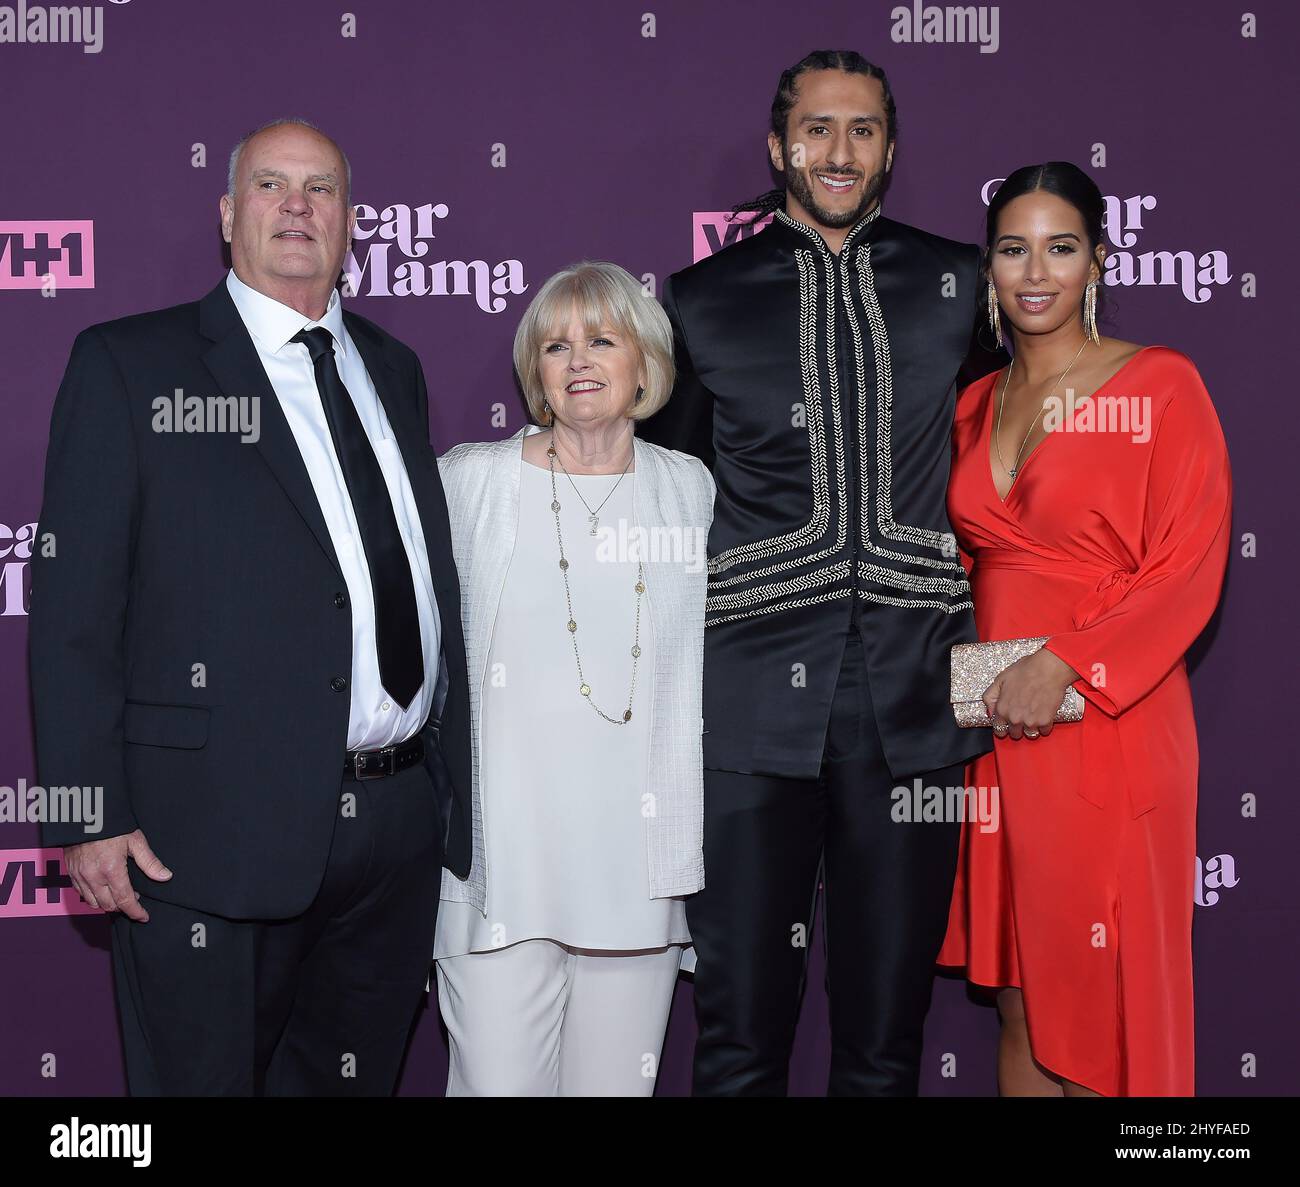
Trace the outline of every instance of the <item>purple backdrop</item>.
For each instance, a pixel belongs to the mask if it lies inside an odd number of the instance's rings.
[[[1292,246],[1294,49],[1300,24],[1292,5],[1200,3],[1009,3],[986,9],[966,40],[906,38],[919,6],[845,0],[806,6],[783,3],[615,2],[426,4],[411,0],[193,2],[118,0],[89,8],[60,44],[15,43],[0,7],[0,345],[0,786],[35,781],[26,677],[27,550],[39,507],[50,407],[75,333],[93,322],[198,298],[225,268],[216,210],[231,144],[243,132],[278,115],[312,118],[341,143],[354,165],[354,200],[372,209],[355,248],[362,281],[351,305],[417,349],[429,381],[434,446],[509,435],[524,420],[510,372],[510,339],[528,299],[550,272],[580,257],[613,259],[654,284],[692,260],[692,213],[722,210],[771,186],[763,136],[778,73],[813,48],[857,48],[889,71],[902,133],[884,209],[891,216],[964,241],[980,236],[985,186],[1023,164],[1064,157],[1088,168],[1112,203],[1111,333],[1186,350],[1200,367],[1225,427],[1235,473],[1235,539],[1222,609],[1191,656],[1201,745],[1198,902],[1195,927],[1199,1091],[1211,1094],[1295,1093],[1300,1086],[1292,854],[1300,808],[1284,772],[1294,751],[1283,716],[1297,653],[1277,607],[1299,576],[1283,488],[1295,431],[1290,359],[1270,348],[1295,322],[1276,256]],[[81,913],[31,824],[0,822],[0,1094],[117,1094],[124,1086],[103,917]],[[929,1024],[922,1090],[935,1095],[992,1093],[996,1018],[956,981],[940,979]],[[795,1093],[823,1092],[829,1049],[818,937],[791,1078]],[[434,1002],[419,1020],[400,1091],[440,1093],[446,1054]],[[687,1092],[693,1031],[689,982],[680,982],[658,1092]],[[50,270],[60,279],[53,297],[23,278]]]

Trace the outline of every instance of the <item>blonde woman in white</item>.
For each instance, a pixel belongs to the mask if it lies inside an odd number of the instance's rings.
[[[435,948],[439,1001],[451,1048],[447,1095],[651,1095],[678,972],[694,965],[682,897],[703,887],[701,711],[707,532],[712,517],[713,481],[701,461],[636,439],[635,424],[664,406],[673,384],[673,335],[666,314],[631,275],[613,263],[583,262],[551,276],[528,308],[515,336],[514,363],[533,423],[504,441],[458,445],[439,460],[460,580],[472,707],[474,839],[473,867],[464,882],[444,870]]]

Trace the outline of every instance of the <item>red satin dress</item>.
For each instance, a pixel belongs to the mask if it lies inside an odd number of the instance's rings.
[[[1021,987],[1033,1057],[1049,1071],[1108,1096],[1194,1094],[1194,1031],[1191,946],[1198,763],[1197,738],[1184,654],[1208,622],[1218,601],[1230,543],[1230,465],[1218,417],[1194,364],[1177,350],[1156,346],[1135,353],[1092,397],[1077,404],[1028,455],[1003,504],[993,483],[989,449],[1001,372],[967,386],[957,400],[948,509],[970,578],[980,640],[1049,636],[1047,647],[1081,674],[1075,686],[1087,701],[1082,720],[1035,739],[994,738],[994,750],[966,766],[967,786],[998,788],[996,828],[969,819],[963,826],[957,879],[939,964],[965,967],[967,980],[980,985]]]

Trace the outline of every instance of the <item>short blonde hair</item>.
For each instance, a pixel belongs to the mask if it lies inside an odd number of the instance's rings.
[[[645,371],[646,381],[641,399],[627,413],[632,420],[646,419],[661,409],[668,400],[674,380],[672,324],[654,296],[646,293],[639,282],[621,266],[607,261],[582,260],[550,276],[526,310],[516,332],[513,348],[514,364],[531,418],[538,424],[550,423],[544,409],[545,392],[540,377],[540,352],[544,341],[566,336],[570,312],[576,309],[587,333],[593,336],[603,327],[613,327],[629,337]]]

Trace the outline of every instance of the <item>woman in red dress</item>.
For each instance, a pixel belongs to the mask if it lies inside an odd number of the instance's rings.
[[[1220,422],[1194,364],[1177,350],[1096,336],[1094,311],[1104,257],[1101,192],[1076,166],[1058,162],[1020,169],[1007,178],[988,208],[990,324],[1011,339],[1012,365],[965,388],[958,400],[948,507],[971,583],[981,641],[1048,636],[1044,647],[1003,670],[984,695],[994,731],[994,751],[967,766],[967,786],[998,788],[999,827],[965,824],[949,927],[938,963],[964,967],[969,982],[995,988],[1002,1025],[997,1071],[1002,1095],[1193,1095],[1194,1077],[1191,935],[1198,749],[1184,653],[1205,626],[1219,599],[1230,535],[1230,469]],[[1071,684],[1087,702],[1081,722],[1052,725],[1053,715]]]

